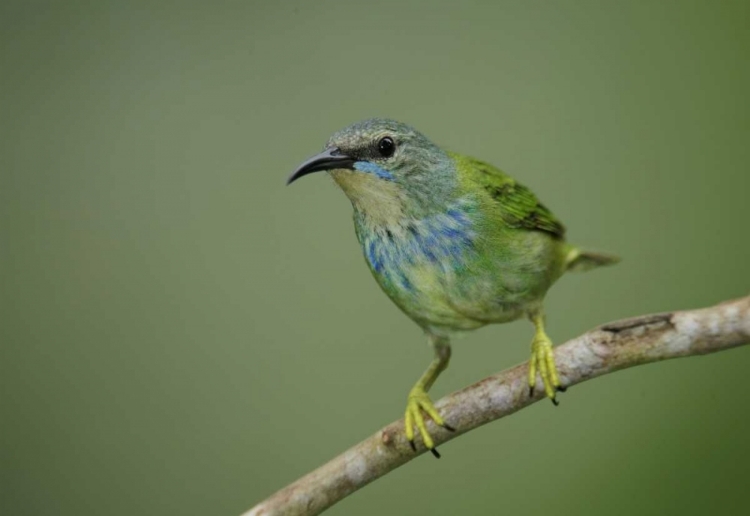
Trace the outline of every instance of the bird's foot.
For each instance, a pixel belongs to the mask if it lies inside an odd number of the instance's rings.
[[[529,375],[528,379],[530,388],[529,392],[530,396],[533,394],[536,383],[536,372],[538,371],[543,383],[545,393],[548,398],[550,398],[554,405],[559,405],[555,395],[557,391],[563,392],[567,389],[561,386],[555,362],[550,339],[543,333],[538,333],[532,344],[532,349],[531,358],[529,364]]]
[[[415,433],[414,426],[418,429],[425,446],[436,458],[440,458],[440,455],[435,447],[433,439],[427,429],[425,419],[423,413],[433,420],[435,424],[444,428],[450,431],[455,431],[455,429],[448,425],[439,414],[423,387],[417,385],[410,391],[407,401],[407,406],[405,414],[405,434],[413,450],[416,451],[416,446],[414,442]]]

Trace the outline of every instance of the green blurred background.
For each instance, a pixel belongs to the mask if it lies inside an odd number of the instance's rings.
[[[366,116],[388,116],[411,123],[439,143],[494,163],[529,185],[567,225],[572,242],[622,255],[621,266],[563,279],[548,296],[549,332],[559,343],[605,321],[650,312],[705,306],[749,293],[748,194],[750,190],[750,2],[350,2],[4,2],[0,8],[0,383],[2,515],[161,514],[236,515],[401,415],[407,391],[432,357],[421,332],[381,293],[367,270],[353,233],[348,201],[323,174],[286,188],[283,181],[298,162],[318,151],[332,132]],[[747,391],[750,347],[716,355],[655,364],[605,377],[569,390],[558,409],[544,402],[441,447],[442,461],[423,456],[334,506],[330,515],[433,514],[745,514],[750,453]],[[432,391],[438,397],[528,358],[531,326],[520,322],[481,330],[455,343],[453,364]]]

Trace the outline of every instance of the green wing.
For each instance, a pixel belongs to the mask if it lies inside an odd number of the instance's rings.
[[[456,163],[460,176],[470,181],[481,188],[494,202],[502,218],[510,227],[521,228],[546,232],[557,238],[563,239],[565,232],[565,227],[536,197],[532,191],[495,167],[489,164],[473,158],[453,153],[449,153]]]

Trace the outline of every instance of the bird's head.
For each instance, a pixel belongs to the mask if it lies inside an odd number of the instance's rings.
[[[352,202],[355,208],[373,216],[389,218],[405,212],[429,212],[432,206],[440,206],[454,190],[456,179],[452,162],[446,153],[423,135],[408,125],[393,120],[376,118],[355,123],[335,133],[328,141],[324,151],[301,164],[289,178],[287,184],[313,172],[328,171]]]

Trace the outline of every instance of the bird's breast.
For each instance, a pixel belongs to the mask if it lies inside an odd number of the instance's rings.
[[[478,237],[476,229],[475,206],[466,200],[451,205],[443,212],[418,219],[407,219],[385,226],[375,226],[362,219],[357,220],[357,233],[367,262],[378,283],[397,305],[411,317],[419,322],[442,321],[455,326],[469,325],[476,328],[476,322],[463,321],[464,317],[453,308],[450,297],[451,287],[476,258]]]

